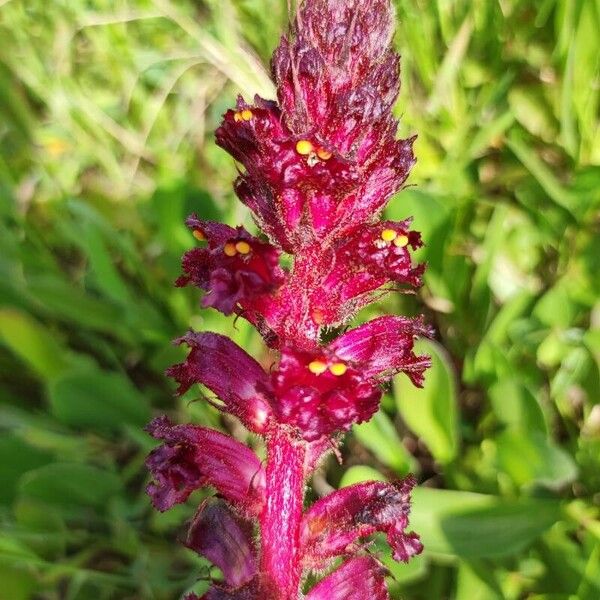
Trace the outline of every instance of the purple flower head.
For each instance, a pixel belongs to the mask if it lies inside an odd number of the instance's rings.
[[[201,506],[189,529],[187,545],[220,569],[223,576],[201,599],[192,594],[187,600],[365,600],[389,600],[385,582],[386,570],[365,551],[371,535],[384,532],[396,560],[406,561],[423,550],[417,534],[408,531],[412,477],[393,483],[365,482],[339,490],[305,508],[304,497],[307,479],[328,452],[336,452],[342,437],[353,425],[369,420],[378,409],[384,386],[396,374],[403,372],[420,387],[430,358],[414,353],[414,339],[433,335],[422,319],[386,315],[345,331],[358,311],[384,294],[401,287],[420,287],[425,266],[415,262],[414,252],[424,245],[410,218],[400,221],[381,220],[381,214],[392,195],[401,190],[414,163],[413,138],[396,140],[398,124],[391,111],[399,92],[399,58],[392,48],[393,18],[391,0],[303,0],[300,4],[288,36],[282,38],[271,63],[278,101],[239,98],[216,132],[216,142],[236,160],[240,170],[234,189],[266,237],[252,236],[247,230],[190,217],[187,223],[200,245],[185,254],[179,286],[191,284],[203,290],[202,305],[244,318],[256,328],[270,349],[260,363],[223,334],[190,332],[175,343],[190,347],[187,358],[167,371],[177,381],[179,395],[199,384],[215,395],[205,398],[212,406],[239,419],[246,429],[264,441],[267,456],[262,462],[250,448],[222,433],[191,425],[172,426],[165,418],[155,420],[147,430],[163,443],[147,459],[153,479],[147,490],[159,511],[184,501],[199,487],[211,486],[220,499],[209,499]],[[346,560],[302,596],[308,573],[332,568],[339,556]],[[280,265],[285,252],[289,269]]]

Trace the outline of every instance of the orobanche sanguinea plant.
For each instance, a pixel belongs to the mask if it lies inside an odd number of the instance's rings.
[[[397,122],[390,112],[399,92],[399,58],[392,49],[393,15],[389,0],[306,0],[297,11],[288,37],[282,39],[271,64],[279,102],[257,98],[250,104],[240,97],[216,133],[217,142],[242,166],[234,190],[252,212],[265,237],[255,237],[245,229],[189,217],[188,224],[199,245],[184,256],[179,286],[194,285],[203,290],[203,306],[246,319],[255,326],[271,349],[273,365],[266,369],[226,336],[207,332],[189,332],[176,342],[190,348],[186,361],[168,370],[182,393],[200,383],[219,398],[207,401],[239,419],[247,429],[265,440],[266,458],[262,462],[253,450],[224,433],[196,425],[174,425],[164,416],[153,421],[147,429],[161,444],[146,461],[154,479],[147,489],[156,508],[162,511],[185,501],[198,487],[211,486],[217,494],[201,505],[189,529],[187,545],[222,570],[222,576],[202,598],[206,600],[378,600],[388,598],[384,569],[369,548],[368,535],[383,531],[397,561],[405,561],[422,550],[417,534],[407,531],[413,477],[393,482],[364,482],[341,489],[305,507],[307,480],[328,453],[337,451],[343,435],[354,424],[369,420],[378,409],[384,383],[402,371],[419,387],[430,359],[413,353],[414,337],[431,334],[422,320],[387,315],[347,330],[352,315],[376,298],[399,285],[420,286],[423,268],[412,263],[411,252],[423,244],[409,221],[382,221],[381,213],[391,196],[401,189],[415,161],[411,140],[396,140]],[[283,252],[291,256],[291,269],[279,266]]]

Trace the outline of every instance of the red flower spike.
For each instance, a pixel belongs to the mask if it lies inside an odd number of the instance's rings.
[[[225,225],[200,220],[195,217],[189,217],[188,224],[196,238],[208,241],[208,247],[193,249],[185,254],[182,263],[184,274],[175,282],[180,288],[191,283],[207,292],[202,302],[205,307],[213,307],[227,315],[246,310],[252,311],[260,297],[271,293],[283,282],[284,274],[279,265],[280,252],[275,248],[250,235],[242,226],[234,229]]]
[[[252,528],[249,523],[244,522],[231,511],[223,501],[207,501],[199,509],[189,529],[186,545],[221,569],[226,584],[233,588],[237,588],[249,582],[257,573],[256,550],[252,538]]]
[[[357,541],[376,532],[386,532],[395,560],[407,562],[411,556],[418,554],[423,550],[417,534],[405,533],[410,509],[410,494],[416,482],[412,476],[394,483],[376,482],[361,483],[341,489],[318,501],[305,513],[302,524],[301,535],[305,567],[310,568],[320,568],[331,558],[358,550]]]
[[[386,587],[384,579],[386,572],[379,563],[372,558],[365,556],[351,559],[346,562],[339,568],[319,582],[307,595],[305,600],[390,600]]]
[[[212,486],[226,499],[242,509],[245,514],[253,515],[259,512],[264,500],[264,471],[259,460],[252,450],[228,436],[211,429],[189,425],[172,425],[165,416],[156,419],[145,428],[155,439],[164,440],[164,444],[154,449],[145,463],[155,479],[146,489],[156,507],[161,513],[176,504],[184,502],[194,490],[206,486]]]
[[[268,399],[271,393],[271,388],[268,376],[257,362],[227,337],[218,334],[190,332],[175,343],[186,344],[192,349],[185,362],[171,367],[166,373],[176,379],[179,384],[178,393],[183,395],[193,384],[202,384],[216,394],[224,404],[217,407],[238,417],[249,430],[260,433],[266,430],[272,411]]]
[[[217,143],[233,156],[240,168],[234,191],[251,212],[269,243],[243,230],[190,217],[188,224],[201,246],[185,254],[179,285],[193,284],[205,291],[203,304],[248,320],[281,357],[270,373],[224,335],[190,333],[177,342],[191,346],[186,361],[169,369],[182,394],[194,384],[203,384],[221,400],[207,400],[222,410],[238,417],[247,428],[265,439],[264,470],[251,450],[217,432],[190,426],[173,427],[163,420],[150,425],[153,435],[166,441],[147,460],[156,480],[148,489],[161,510],[184,500],[198,485],[213,485],[230,505],[206,503],[191,528],[188,544],[221,568],[225,577],[200,598],[192,593],[187,600],[378,600],[390,600],[385,587],[385,571],[375,559],[363,555],[368,535],[385,532],[396,560],[405,561],[422,550],[418,535],[406,532],[413,478],[394,483],[368,482],[337,491],[305,510],[305,482],[328,452],[336,453],[343,434],[354,424],[368,420],[378,408],[384,382],[403,371],[420,387],[430,358],[414,354],[415,337],[432,335],[421,319],[382,316],[323,344],[323,334],[348,323],[358,310],[398,286],[420,287],[424,266],[414,264],[412,253],[422,245],[420,234],[410,229],[411,221],[380,221],[380,216],[391,196],[401,189],[415,161],[412,139],[396,140],[398,124],[391,111],[399,91],[399,58],[392,48],[392,0],[302,0],[288,36],[282,39],[271,66],[279,103],[255,97],[252,105],[239,97],[235,109],[228,111],[216,133]],[[330,567],[337,556],[359,554],[325,577],[304,597],[302,593],[306,573]],[[250,519],[260,538],[253,545],[247,525],[235,515]],[[279,267],[280,252],[291,254],[289,272]]]

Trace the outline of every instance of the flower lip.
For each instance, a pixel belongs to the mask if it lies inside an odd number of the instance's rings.
[[[386,570],[373,557],[359,556],[348,560],[340,567],[321,580],[306,596],[306,600],[390,600],[385,583]]]

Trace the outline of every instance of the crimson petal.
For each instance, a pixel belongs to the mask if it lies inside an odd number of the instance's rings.
[[[387,379],[400,372],[406,373],[417,386],[422,387],[424,371],[432,364],[429,357],[415,355],[413,351],[414,340],[416,336],[432,337],[433,331],[425,325],[422,318],[413,319],[399,316],[384,316],[368,322],[363,325],[348,332],[336,339],[329,347],[340,359],[358,364],[365,375],[382,379]]]
[[[153,450],[145,463],[155,479],[146,489],[158,511],[164,511],[176,504],[184,502],[192,492],[204,486],[212,486],[226,499],[234,503],[248,514],[253,515],[259,512],[264,500],[264,471],[258,458],[252,450],[229,436],[208,428],[190,425],[173,425],[165,415],[151,422],[146,429],[154,438],[166,442]]]

